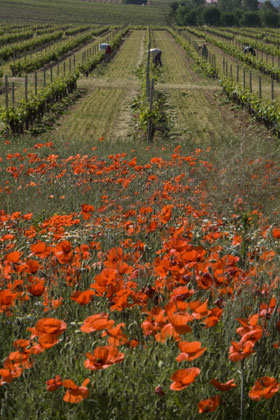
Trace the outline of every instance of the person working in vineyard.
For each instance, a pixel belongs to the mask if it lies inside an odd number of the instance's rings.
[[[150,51],[153,61],[154,65],[157,66],[159,65],[161,68],[162,64],[161,58],[162,52],[159,48],[152,48],[154,49],[150,49]]]
[[[99,43],[99,48],[100,52],[104,52],[104,61],[106,62],[110,61],[111,56],[112,52],[112,50],[111,46],[107,43],[101,43],[100,45]]]
[[[251,46],[245,46],[243,50],[244,55],[245,54],[249,53],[253,55],[253,56],[257,56],[256,55],[255,49]]]
[[[208,52],[207,45],[205,44],[203,44],[201,51],[202,57],[207,60],[208,58]]]
[[[104,52],[108,46],[110,44],[106,43],[100,43],[99,46],[99,50],[100,52]]]
[[[113,51],[112,50],[111,46],[108,44],[105,51],[105,61],[108,62],[109,62]]]

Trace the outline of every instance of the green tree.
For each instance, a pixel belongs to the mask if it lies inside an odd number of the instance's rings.
[[[279,15],[276,11],[269,9],[263,9],[261,13],[261,22],[263,27],[278,27],[279,25]]]
[[[258,9],[258,0],[243,0],[243,8],[246,10],[253,11],[257,11]]]
[[[186,25],[192,26],[197,25],[197,14],[195,9],[190,9],[189,7],[185,6],[179,6],[177,10],[176,11],[175,17],[177,22],[180,26],[188,26]]]
[[[226,12],[232,12],[237,8],[241,8],[242,6],[242,0],[218,0],[218,6],[221,11]]]
[[[261,20],[258,12],[246,11],[245,11],[242,16],[241,18],[241,22],[240,22],[242,26],[254,27],[258,27],[261,26]]]
[[[207,3],[206,2],[205,0],[188,0],[188,1],[190,5],[193,9],[203,6]]]
[[[219,26],[221,21],[221,13],[218,7],[214,6],[209,6],[204,8],[203,15],[204,23],[211,26]]]
[[[222,12],[221,15],[221,24],[224,26],[228,26],[230,27],[236,25],[237,23],[235,14],[232,12]]]
[[[266,0],[263,4],[263,9],[261,10],[265,10],[267,9],[272,10],[276,10],[276,9],[272,3],[268,0]]]
[[[179,3],[177,2],[173,2],[169,4],[169,6],[171,9],[170,13],[173,17],[174,16],[179,6]]]
[[[236,25],[239,26],[241,25],[241,19],[243,15],[244,11],[242,9],[238,8],[239,9],[235,9],[233,12],[235,16]]]

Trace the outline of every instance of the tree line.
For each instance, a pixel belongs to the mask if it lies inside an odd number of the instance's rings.
[[[214,3],[208,3],[204,0],[184,0],[182,1],[173,1],[170,5],[170,16],[177,25],[182,26],[194,26],[198,25],[221,26],[235,26],[258,27],[280,27],[280,14],[278,9],[268,0],[263,3],[259,3],[258,0],[219,0]]]

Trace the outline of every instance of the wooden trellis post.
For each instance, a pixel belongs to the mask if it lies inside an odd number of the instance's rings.
[[[147,100],[150,96],[150,59],[151,53],[150,55],[151,43],[151,38],[150,27],[148,30],[149,39],[148,46],[147,67],[146,68],[146,92]]]
[[[25,75],[25,100],[27,103],[28,99],[28,77],[29,76]]]
[[[12,105],[14,109],[15,106],[15,84],[16,83],[12,82]]]
[[[154,79],[152,79],[151,82],[150,92],[149,103],[149,109],[150,113],[151,113],[153,109],[153,105],[154,87]],[[148,141],[150,142],[152,141],[153,131],[153,123],[151,115],[148,120]]]
[[[35,70],[34,75],[35,92],[35,95],[37,95],[37,73]]]
[[[249,75],[249,87],[251,94],[252,92],[252,73],[250,70]]]
[[[5,100],[6,110],[8,109],[9,103],[9,88],[8,77],[9,76],[5,75]]]

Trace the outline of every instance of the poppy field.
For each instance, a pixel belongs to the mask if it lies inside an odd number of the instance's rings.
[[[71,139],[63,129],[83,105],[83,100],[72,109],[60,128],[40,136],[1,136],[0,209],[0,260],[1,278],[0,301],[0,419],[23,420],[27,418],[47,420],[100,420],[262,419],[274,420],[280,416],[279,397],[280,378],[278,366],[280,342],[279,273],[280,230],[279,217],[279,140],[239,110],[232,109],[230,104],[213,101],[213,91],[218,96],[216,82],[205,80],[192,69],[191,62],[165,31],[155,31],[153,41],[163,49],[163,66],[159,78],[160,89],[168,91],[167,102],[174,120],[174,127],[168,138],[157,135],[150,145],[144,138],[128,136],[126,141],[111,130],[110,137],[71,133]],[[115,65],[122,60],[122,50],[126,61],[131,47],[131,59],[127,67],[140,65],[132,41],[128,38],[101,77],[113,78]],[[134,38],[140,43],[143,38],[141,34]],[[121,96],[128,102],[129,84],[126,95]],[[100,104],[107,99],[100,94]],[[226,117],[227,126],[221,126]]]

